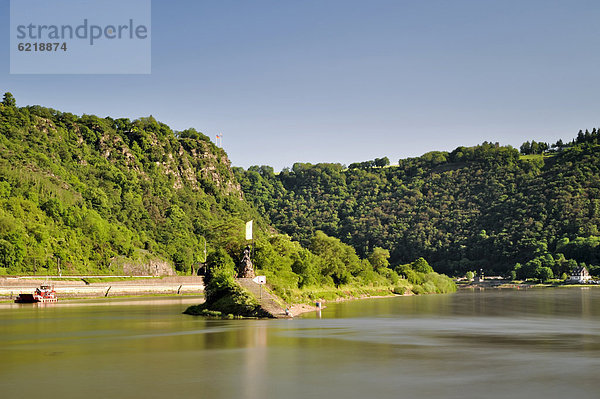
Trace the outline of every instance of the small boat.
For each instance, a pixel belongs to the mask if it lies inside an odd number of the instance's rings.
[[[55,302],[59,299],[56,298],[56,293],[53,287],[47,285],[43,285],[37,288],[33,294],[22,293],[15,299],[15,303],[40,303]]]

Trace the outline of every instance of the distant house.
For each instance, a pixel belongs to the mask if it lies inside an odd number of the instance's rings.
[[[577,282],[582,283],[589,281],[591,278],[589,272],[586,267],[581,266],[574,269],[571,274],[569,278],[569,281]]]

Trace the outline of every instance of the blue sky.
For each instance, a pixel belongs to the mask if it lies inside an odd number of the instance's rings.
[[[576,135],[578,130],[600,126],[598,115],[600,100],[600,34],[596,29],[600,15],[600,1],[475,0],[430,1],[346,0],[274,0],[216,1],[156,0],[152,2],[152,73],[148,75],[9,75],[9,0],[0,0],[0,92],[11,91],[20,105],[38,104],[78,114],[135,118],[150,115],[180,131],[191,126],[213,138],[218,133],[223,133],[223,145],[235,166],[270,164],[278,170],[297,162],[339,162],[344,164],[387,156],[393,161],[433,150],[451,150],[460,145],[475,145],[486,140],[519,146],[526,138],[551,142]]]

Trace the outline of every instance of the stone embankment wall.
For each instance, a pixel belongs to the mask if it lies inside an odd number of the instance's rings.
[[[14,298],[20,293],[29,293],[42,284],[53,285],[59,298],[78,298],[132,295],[167,294],[202,294],[204,290],[204,279],[200,276],[175,276],[160,278],[152,278],[128,281],[128,280],[108,282],[85,283],[86,275],[77,280],[52,281],[43,279],[11,277],[0,278],[0,299],[4,300]],[[95,276],[86,276],[92,279]]]

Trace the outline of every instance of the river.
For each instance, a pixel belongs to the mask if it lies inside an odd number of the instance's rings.
[[[44,305],[0,304],[0,391],[3,398],[188,398],[443,398],[599,398],[600,391],[600,288],[557,288],[551,289],[466,291],[455,294],[363,300],[331,305],[320,314],[312,313],[290,320],[208,320],[180,314],[190,304],[198,301],[194,298],[119,299],[96,301],[67,301]]]

